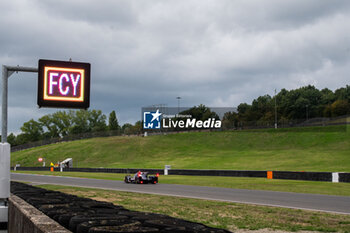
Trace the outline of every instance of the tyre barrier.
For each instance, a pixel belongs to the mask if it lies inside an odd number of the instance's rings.
[[[77,233],[121,233],[125,232],[132,233],[213,233],[228,233],[229,231],[221,229],[212,228],[202,224],[171,217],[166,215],[133,211],[124,208],[124,207],[107,202],[98,201],[86,198],[82,198],[76,196],[55,191],[46,190],[38,187],[31,186],[27,184],[15,182],[11,182],[11,193],[21,198],[72,232]]]
[[[339,182],[350,182],[350,173],[339,173]]]
[[[332,173],[330,172],[301,172],[281,171],[273,171],[273,179],[284,179],[297,180],[316,181],[332,181]]]
[[[241,177],[253,177],[266,178],[268,172],[264,171],[260,171],[240,170],[202,170],[182,169],[170,169],[168,172],[169,175],[183,175],[204,176],[220,176]]]

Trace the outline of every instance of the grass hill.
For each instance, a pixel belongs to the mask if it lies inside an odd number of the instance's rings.
[[[11,164],[19,163],[23,166],[40,166],[41,164],[37,161],[38,157],[44,157],[47,165],[51,162],[55,163],[69,157],[73,158],[74,166],[83,167],[145,168],[164,168],[165,163],[175,169],[224,169],[247,170],[278,170],[301,171],[329,171],[350,172],[350,134],[349,127],[343,126],[328,126],[326,127],[315,127],[283,129],[279,129],[215,132],[195,132],[142,137],[132,137],[122,136],[90,139],[53,144],[29,149],[12,153]]]

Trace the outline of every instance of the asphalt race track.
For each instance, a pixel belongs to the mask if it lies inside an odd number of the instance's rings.
[[[312,194],[304,194],[283,192],[251,190],[223,188],[197,186],[164,184],[147,184],[143,185],[139,184],[127,184],[122,181],[103,180],[82,178],[65,177],[12,173],[10,178],[14,181],[31,182],[35,184],[54,184],[58,185],[82,187],[134,192],[164,195],[194,198],[232,202],[263,205],[281,207],[320,211],[344,214],[350,214],[350,197]]]

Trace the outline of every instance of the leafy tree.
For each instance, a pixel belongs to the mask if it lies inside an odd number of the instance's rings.
[[[292,110],[291,114],[292,118],[297,119],[301,119],[306,118],[307,111],[309,111],[310,103],[308,100],[303,97],[300,96],[295,102],[292,106]]]
[[[52,114],[51,118],[52,124],[56,126],[58,131],[58,135],[61,137],[67,136],[70,133],[73,122],[73,117],[74,119],[75,112],[71,110],[71,111],[68,112],[64,111],[59,111]]]
[[[141,121],[137,121],[133,127],[133,133],[138,134],[142,132],[142,122]]]
[[[350,106],[347,100],[336,100],[331,106],[332,116],[340,116],[345,115],[349,113],[350,113]]]
[[[49,114],[50,115],[45,115],[39,119],[39,121],[42,125],[43,126],[49,131],[47,132],[45,132],[44,138],[55,138],[60,136],[58,127],[54,122],[53,115]]]
[[[44,133],[42,125],[38,122],[32,119],[29,121],[24,123],[21,129],[23,133],[25,141],[28,142],[33,141],[37,141],[42,139],[43,131]]]
[[[22,133],[22,134],[17,135],[16,140],[17,145],[21,145],[26,143],[29,142],[27,137],[26,135]]]
[[[8,135],[7,139],[8,143],[12,146],[16,146],[17,145],[16,136],[12,133],[9,135]]]
[[[325,106],[323,110],[323,116],[326,117],[332,117],[332,106],[333,105],[329,104]]]
[[[122,129],[122,133],[127,134],[127,135],[132,133],[133,125],[129,123],[126,123],[122,126],[121,131]]]
[[[142,122],[140,121],[138,121],[133,125],[129,123],[125,123],[121,128],[121,129],[123,133],[124,134],[128,135],[133,134],[138,134],[142,132]]]
[[[274,121],[275,115],[276,114],[272,111],[269,111],[265,112],[263,116],[258,120],[261,122],[270,122]]]
[[[320,101],[318,105],[317,106],[317,116],[330,117],[331,117],[331,105],[336,99],[334,92],[327,88],[325,88],[320,91],[321,95]]]
[[[88,120],[89,118],[89,114],[87,110],[77,110],[73,116],[72,121],[73,124],[70,128],[70,133],[74,134],[78,134],[85,133],[90,131]]]
[[[262,120],[264,119],[266,114],[270,112],[269,116],[273,110],[272,103],[271,99],[272,100],[271,96],[267,95],[263,95],[265,96],[261,96],[254,100],[253,99],[251,110],[253,113],[253,120],[258,121],[258,120]]]
[[[219,118],[219,117],[216,113],[211,111],[210,108],[206,107],[207,106],[200,104],[202,105],[196,106],[195,106],[191,108],[180,113],[180,114],[187,115],[191,115],[192,117],[193,118],[204,121],[210,118],[220,119]]]
[[[120,127],[118,121],[115,111],[114,110],[110,113],[109,118],[109,124],[108,126],[109,130],[119,130]]]
[[[87,112],[88,114],[89,127],[89,131],[95,132],[98,131],[105,131],[107,128],[106,121],[106,117],[104,114],[103,115],[101,110],[92,110]]]
[[[92,111],[81,110],[75,111],[71,110],[69,111],[58,111],[52,114],[44,115],[37,121],[32,120],[25,122],[21,128],[22,133],[17,136],[11,135],[10,138],[12,145],[18,145],[33,141],[50,138],[62,137],[66,136],[70,134],[76,134],[89,132],[94,131],[103,131],[107,129],[106,121],[106,117],[101,110],[90,110]]]
[[[348,85],[347,84],[345,88],[340,88],[336,90],[335,91],[335,95],[337,100],[348,100],[346,101],[350,102],[350,86]]]
[[[253,117],[251,114],[252,111],[251,110],[252,106],[246,103],[242,103],[238,105],[237,109],[238,113],[238,118],[239,116],[240,121],[251,121]]]
[[[102,112],[101,110],[80,110],[76,111],[70,111],[68,115],[68,119],[71,118],[71,123],[69,129],[69,133],[76,134],[91,132],[104,131],[107,129],[106,122],[106,117]]]
[[[238,114],[234,112],[226,112],[223,117],[222,122],[222,127],[226,129],[232,129],[237,127],[238,125]]]
[[[329,89],[327,88],[325,88],[321,90],[321,95],[320,104],[325,105],[332,104],[336,99],[336,97],[334,93]]]

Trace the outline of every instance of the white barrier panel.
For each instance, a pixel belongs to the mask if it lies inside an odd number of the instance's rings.
[[[9,198],[10,194],[10,144],[8,143],[0,143],[0,222],[3,223],[7,223],[8,221],[8,212],[7,199]]]
[[[164,174],[164,175],[168,175],[168,170],[172,168],[171,167],[170,165],[165,165]]]
[[[333,172],[332,175],[332,182],[338,183],[339,181],[339,173],[337,172]]]
[[[5,198],[9,198],[10,194],[10,144],[8,143],[0,143],[0,199]]]
[[[0,206],[0,222],[3,223],[7,223],[8,221],[8,207],[6,206],[2,206],[4,205]],[[0,231],[1,233],[1,229]]]

